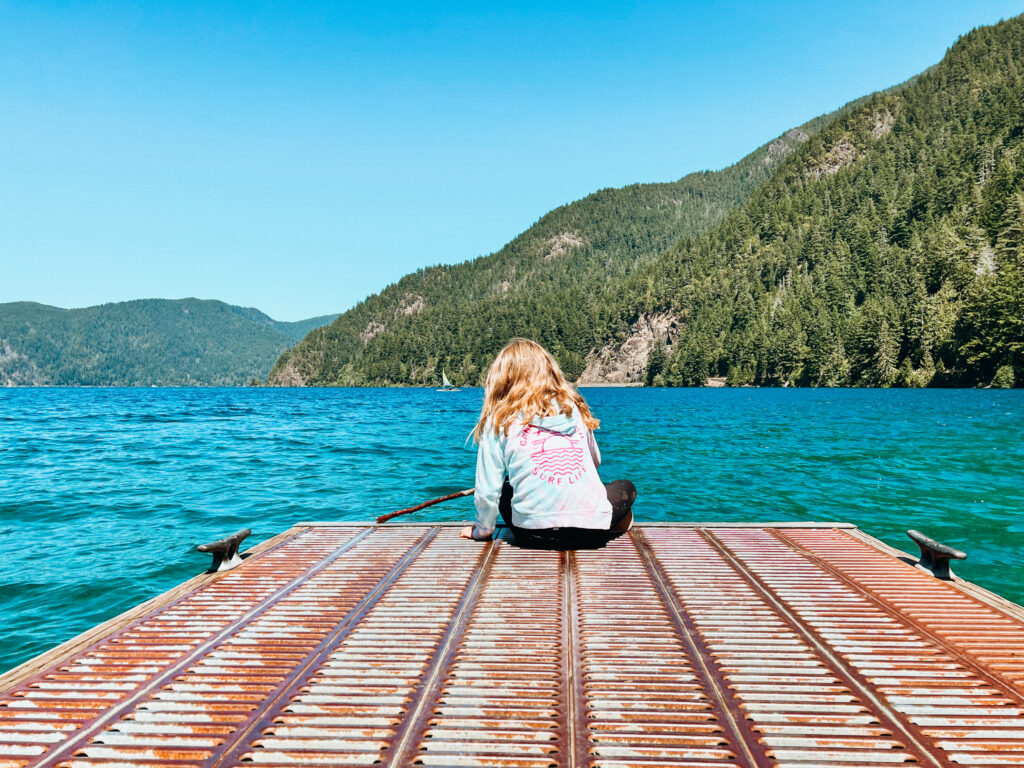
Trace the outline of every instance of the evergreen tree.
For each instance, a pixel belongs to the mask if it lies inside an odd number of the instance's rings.
[[[1002,220],[996,245],[996,251],[1001,265],[1019,270],[1024,268],[1024,222],[1024,194],[1016,192],[1008,199]]]
[[[645,373],[644,381],[647,386],[654,386],[656,381],[660,381],[665,367],[667,358],[665,354],[664,347],[656,337],[649,355]]]

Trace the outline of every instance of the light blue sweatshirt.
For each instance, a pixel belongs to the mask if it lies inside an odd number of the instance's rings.
[[[473,534],[478,540],[490,537],[495,529],[502,486],[506,473],[514,491],[512,502],[512,523],[525,529],[545,529],[559,527],[606,529],[610,526],[612,509],[597,471],[600,461],[600,453],[592,433],[581,420],[577,409],[571,418],[563,414],[534,418],[527,426],[516,420],[509,428],[507,437],[503,432],[496,434],[491,427],[486,430],[478,448],[474,501],[477,513]]]

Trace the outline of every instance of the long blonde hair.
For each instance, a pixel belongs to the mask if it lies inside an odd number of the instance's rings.
[[[516,338],[507,344],[498,354],[488,370],[486,381],[484,402],[480,417],[473,432],[474,439],[479,443],[490,423],[496,434],[503,431],[507,436],[510,425],[518,416],[525,425],[534,417],[555,415],[561,413],[570,417],[577,408],[583,421],[590,430],[598,429],[599,421],[593,417],[583,398],[571,384],[567,382],[556,360],[542,345],[528,339]]]

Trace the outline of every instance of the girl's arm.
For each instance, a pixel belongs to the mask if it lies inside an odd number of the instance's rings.
[[[593,431],[587,428],[587,438],[589,450],[594,462],[595,468],[600,466],[601,462],[601,456]]]
[[[477,513],[476,522],[472,531],[473,538],[479,540],[488,539],[492,536],[496,523],[499,501],[506,469],[504,459],[503,440],[490,429],[482,438],[478,449],[475,484],[474,502]]]

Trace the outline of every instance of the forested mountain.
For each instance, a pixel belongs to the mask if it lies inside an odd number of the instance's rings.
[[[435,383],[443,366],[456,383],[476,383],[496,350],[512,335],[535,337],[554,351],[569,374],[583,381],[625,381],[697,386],[717,377],[731,384],[902,386],[1020,384],[1024,378],[1024,156],[1024,16],[962,36],[936,66],[900,87],[871,95],[761,149],[726,171],[691,175],[673,184],[605,190],[552,213],[496,254],[454,267],[434,267],[409,276],[309,336],[276,363],[269,382],[279,384]]]
[[[727,213],[742,204],[788,155],[852,104],[835,113],[820,117],[775,139],[723,171],[694,173],[672,183],[639,184],[619,189],[604,189],[549,213],[498,252],[456,265],[430,267],[409,275],[341,315],[331,326],[317,329],[277,361],[268,382],[275,385],[433,384],[440,381],[442,367],[459,384],[475,383],[498,347],[515,334],[534,337],[555,349],[573,378],[582,372],[587,351],[602,341],[609,327],[617,322],[618,304],[609,297],[619,297],[631,274],[651,263],[682,237],[694,237],[718,225]]]
[[[70,310],[29,302],[0,304],[0,386],[53,385],[82,385],[113,386],[240,385],[265,376],[278,355],[317,326],[332,322],[336,314],[297,322],[278,322],[255,309],[232,306],[219,301],[187,299],[179,300],[139,300]]]
[[[901,91],[877,95],[822,130],[782,164],[750,200],[708,235],[679,244],[629,285],[624,297],[626,316],[661,310],[677,315],[679,332],[670,352],[661,346],[650,361],[647,377],[656,384],[701,384],[714,375],[726,376],[729,383],[892,386],[1024,384],[1024,155],[1024,20],[1023,16],[972,32],[956,42],[941,62]]]

